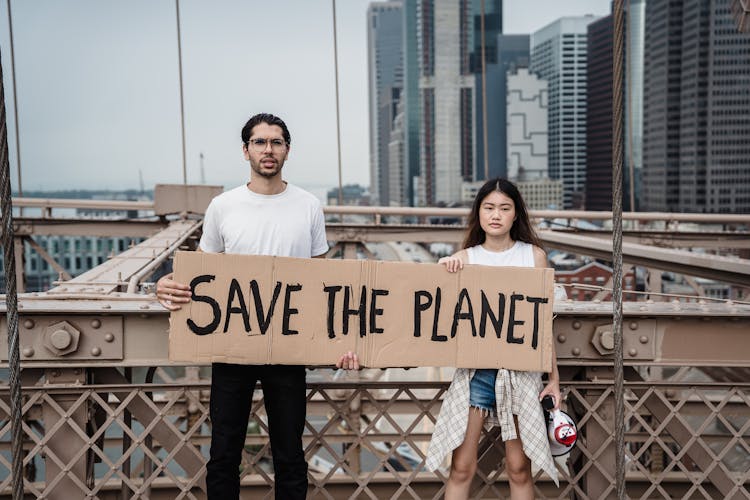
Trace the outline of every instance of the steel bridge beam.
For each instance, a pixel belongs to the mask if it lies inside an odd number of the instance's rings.
[[[738,285],[745,286],[750,282],[750,260],[701,254],[673,249],[667,249],[632,243],[623,242],[623,261],[630,264],[670,271],[691,276],[701,277]],[[585,255],[606,260],[612,258],[612,249],[611,242],[603,239],[575,234],[569,234],[546,230],[540,232],[540,238],[550,247],[581,255]]]

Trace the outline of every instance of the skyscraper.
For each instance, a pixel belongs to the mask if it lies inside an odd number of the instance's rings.
[[[564,17],[533,33],[531,39],[531,71],[548,81],[549,89],[549,174],[552,179],[561,179],[563,183],[564,206],[568,208],[581,206],[583,199],[583,191],[586,173],[586,106],[587,88],[586,75],[587,53],[587,25],[597,19],[591,15],[582,17]]]
[[[644,79],[644,142],[643,165],[645,210],[725,213],[750,212],[750,73],[750,37],[737,31],[727,3],[716,0],[648,1],[646,7],[645,50],[649,55],[645,62]]]
[[[585,208],[589,210],[612,210],[613,132],[613,16],[609,15],[589,24],[587,30],[588,55],[587,68],[587,110]]]
[[[626,109],[624,146],[625,150],[624,161],[624,171],[626,179],[624,183],[627,193],[625,206],[632,210],[640,210],[639,200],[642,187],[643,148],[643,80],[645,55],[644,51],[645,45],[644,35],[645,31],[645,12],[646,0],[629,0],[627,4],[627,32],[625,70],[626,74],[625,83],[625,103]],[[631,197],[633,202],[631,207]]]
[[[391,130],[396,113],[396,109],[403,89],[402,3],[398,0],[388,2],[374,2],[369,5],[367,13],[370,129],[370,163],[371,199],[374,204],[388,205],[390,195],[389,176],[389,143],[391,139]]]
[[[417,50],[419,63],[420,123],[420,171],[418,204],[455,203],[461,200],[461,183],[474,179],[477,125],[476,108],[481,105],[481,97],[476,94],[477,71],[481,71],[481,2],[477,0],[420,0],[417,5]],[[500,0],[485,1],[485,59],[490,60],[498,55],[494,46],[501,27],[502,4]]]
[[[611,210],[612,206],[613,130],[612,88],[613,84],[613,16],[609,15],[588,25],[587,102],[587,116],[585,208],[589,210]],[[623,85],[624,95],[623,126],[623,209],[628,210],[638,210],[638,194],[641,188],[643,101],[643,29],[645,0],[630,0],[626,5],[625,55],[623,61],[624,74]],[[631,199],[631,187],[634,183],[635,190]]]
[[[496,62],[486,64],[488,141],[487,145],[489,178],[508,177],[506,141],[502,139],[507,136],[506,121],[506,105],[508,89],[507,84],[507,74],[521,67],[528,68],[529,64],[529,48],[530,40],[529,35],[507,35],[499,34],[497,38],[496,46],[497,54]],[[482,128],[478,124],[476,141],[476,180],[484,180],[484,140]],[[478,91],[477,112],[477,124],[483,123],[483,110],[480,93]],[[481,74],[477,79],[481,83]],[[481,90],[481,84],[477,87]]]
[[[404,137],[403,148],[404,155],[403,162],[404,180],[403,205],[416,205],[417,197],[414,180],[419,176],[420,168],[420,127],[419,62],[417,48],[418,37],[417,30],[417,0],[403,0],[402,37],[404,87],[401,97],[404,109],[403,124]],[[393,205],[396,200],[390,200]]]

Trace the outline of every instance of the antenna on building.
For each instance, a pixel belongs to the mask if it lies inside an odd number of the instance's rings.
[[[142,173],[142,169],[139,169],[139,179],[140,193],[143,194],[145,190],[144,185],[143,177]]]
[[[199,156],[200,160],[200,172],[201,184],[205,185],[206,183],[205,179],[204,160],[204,154],[201,152]]]

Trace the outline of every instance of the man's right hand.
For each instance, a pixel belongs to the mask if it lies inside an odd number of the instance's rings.
[[[158,280],[156,287],[156,295],[159,302],[162,306],[171,311],[180,309],[182,304],[190,302],[191,298],[191,291],[189,286],[172,280],[173,273],[169,273]]]

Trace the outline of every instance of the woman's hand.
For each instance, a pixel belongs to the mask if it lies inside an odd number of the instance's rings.
[[[158,280],[156,287],[156,296],[161,305],[171,311],[177,310],[181,308],[180,304],[184,304],[190,302],[192,293],[189,286],[172,280],[173,273],[169,273]]]
[[[447,257],[443,257],[438,260],[438,264],[441,264],[445,266],[448,272],[456,272],[463,269],[464,264],[463,260],[459,254],[455,254]]]
[[[561,394],[559,386],[559,381],[556,379],[551,379],[544,388],[539,395],[539,401],[541,401],[546,395],[550,395],[553,399],[554,403],[554,409],[556,410],[560,408],[561,398]]]

